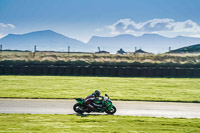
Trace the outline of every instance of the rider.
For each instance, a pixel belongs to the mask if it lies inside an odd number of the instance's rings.
[[[98,108],[102,107],[102,105],[96,104],[94,103],[95,99],[97,99],[102,96],[99,95],[101,94],[99,90],[95,90],[95,92],[88,96],[85,100],[86,105],[91,111],[95,111],[96,108]]]

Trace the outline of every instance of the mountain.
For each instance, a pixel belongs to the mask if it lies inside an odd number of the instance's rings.
[[[125,52],[131,52],[135,51],[135,47],[137,47],[137,51],[139,49],[150,52],[155,53],[161,53],[168,52],[170,46],[172,49],[177,49],[181,47],[185,47],[190,45],[193,44],[200,44],[200,38],[178,36],[174,38],[169,38],[156,34],[145,34],[142,36],[135,36],[128,34],[124,34],[112,37],[104,37],[94,36],[89,40],[87,44],[75,39],[67,37],[61,34],[55,32],[51,30],[43,30],[45,31],[40,31],[32,32],[24,34],[10,34],[0,39],[0,44],[3,44],[3,49],[20,50],[29,50],[33,51],[34,49],[34,45],[38,46],[37,47],[37,50],[42,51],[66,51],[68,50],[68,46],[70,46],[70,51],[77,52],[94,52],[98,51],[99,46],[101,51],[107,51],[112,53],[116,53],[121,47]]]
[[[170,46],[173,49],[175,49],[193,44],[197,44],[200,43],[200,38],[189,37],[179,36],[172,38],[170,38],[155,34],[144,34],[143,36],[139,36],[137,37],[132,35],[126,34],[122,34],[124,35],[120,35],[112,37],[103,37],[93,36],[89,41],[87,44],[92,47],[95,48],[99,47],[103,50],[104,50],[116,53],[117,50],[121,48],[127,52],[131,52],[135,51],[135,47],[137,47],[137,49],[141,49],[146,51],[156,53],[160,53],[167,52],[169,49]]]
[[[83,51],[88,51],[86,50],[90,47],[88,45],[78,40],[67,37],[61,34],[55,32],[51,30],[45,30],[43,31],[38,31],[25,34],[10,34],[1,39],[0,40],[0,44],[3,44],[3,49],[7,49],[24,50],[33,50],[35,45],[37,46],[37,50],[52,51],[66,51],[68,50],[68,46],[70,46],[70,51],[74,51],[78,52]]]
[[[200,44],[195,44],[197,45],[193,45],[185,47],[184,47],[174,50],[173,50],[168,53],[200,53]]]

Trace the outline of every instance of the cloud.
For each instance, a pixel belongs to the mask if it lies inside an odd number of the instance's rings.
[[[195,34],[193,35],[188,36],[190,37],[195,37],[200,38],[200,34]]]
[[[12,24],[8,24],[0,23],[0,39],[7,35],[9,30],[12,29],[17,28]]]
[[[5,30],[17,28],[12,24],[8,24],[0,23],[0,31]]]
[[[104,30],[103,28],[99,28],[94,30],[97,32],[100,32]]]
[[[179,35],[192,36],[199,36],[200,34],[200,27],[198,24],[191,20],[187,20],[182,22],[176,22],[175,20],[167,18],[161,19],[154,19],[143,22],[141,22],[137,23],[132,20],[128,18],[126,19],[121,19],[114,23],[114,24],[106,26],[105,27],[104,29],[106,29],[110,31],[110,34],[116,35],[123,34],[132,34],[138,36],[142,35],[146,33],[154,33],[166,36],[175,36]]]
[[[5,35],[0,33],[0,39],[4,37]]]

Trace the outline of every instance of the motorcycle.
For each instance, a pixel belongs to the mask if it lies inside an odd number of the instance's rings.
[[[116,108],[112,103],[108,95],[106,93],[104,98],[102,95],[102,100],[100,100],[98,99],[93,102],[96,104],[101,104],[102,106],[101,108],[97,108],[94,112],[98,112],[102,113],[106,112],[108,114],[114,114],[116,112]],[[84,99],[82,98],[76,98],[75,100],[78,102],[73,106],[73,110],[77,113],[79,114],[83,114],[85,112],[90,113],[91,111],[85,104]]]

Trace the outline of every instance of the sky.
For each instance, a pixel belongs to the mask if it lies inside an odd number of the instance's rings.
[[[53,30],[66,36],[86,42],[93,36],[114,36],[122,34],[131,34],[137,36],[154,33],[155,34],[159,34],[168,37],[174,37],[179,35],[196,37],[200,37],[200,0],[0,0],[0,38],[9,34],[21,34],[41,30]]]

